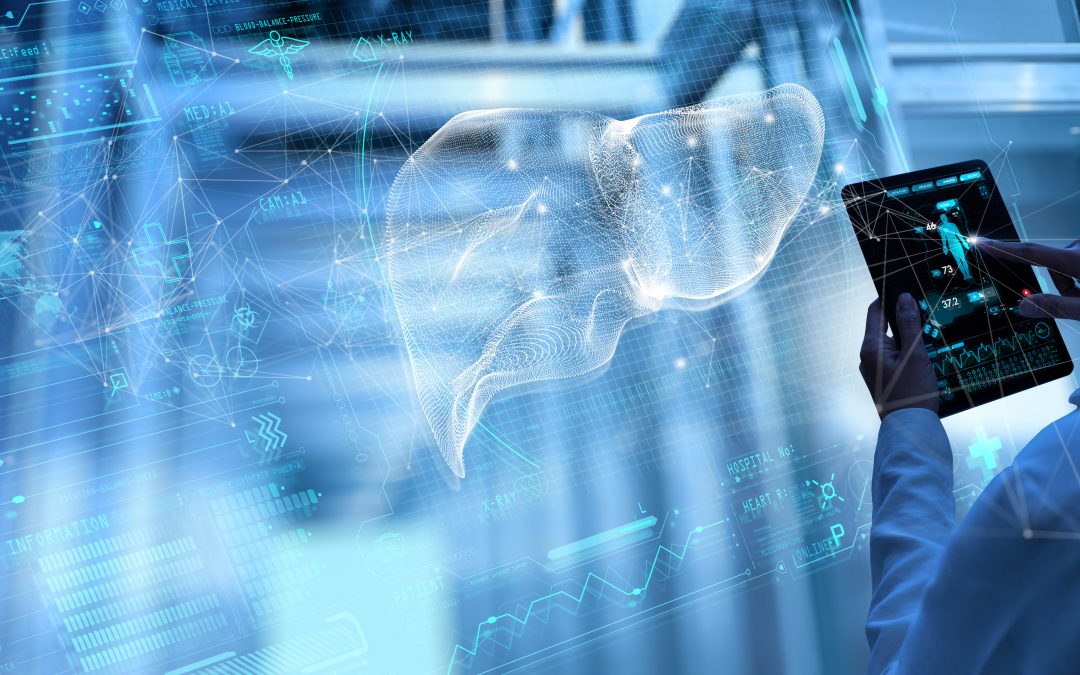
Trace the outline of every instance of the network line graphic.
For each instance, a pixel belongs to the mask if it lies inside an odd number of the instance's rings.
[[[860,406],[877,422],[850,366],[867,284],[838,198],[840,184],[885,170],[881,151],[894,146],[886,94],[872,76],[850,3],[834,3],[827,43],[809,45],[805,72],[773,68],[762,42],[709,46],[738,64],[701,98],[675,96],[671,71],[643,35],[617,45],[594,39],[581,3],[559,3],[567,45],[493,30],[498,19],[487,0],[337,3],[44,0],[0,19],[0,326],[0,608],[0,672],[495,672],[559,662],[560,671],[605,670],[592,646],[615,645],[620,663],[671,671],[670,649],[685,639],[687,671],[738,657],[749,633],[801,641],[821,613],[801,586],[806,576],[838,574],[865,543],[871,470]],[[812,43],[822,34],[788,16],[803,3],[761,0],[758,6]],[[613,2],[671,18],[673,46],[684,40],[677,4]],[[1012,439],[988,424],[998,462],[973,467],[980,479],[1007,463]],[[766,647],[749,656],[798,671],[797,655]],[[700,633],[676,635],[675,625],[699,610],[710,614]],[[736,622],[739,630],[708,635],[719,621]],[[627,25],[661,30],[642,13]],[[509,7],[506,28],[529,23]],[[827,71],[846,53],[849,73]],[[848,105],[867,102],[860,120]],[[697,10],[729,12],[727,2]]]

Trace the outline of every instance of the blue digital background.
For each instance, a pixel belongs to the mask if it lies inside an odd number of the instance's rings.
[[[0,523],[0,670],[7,672],[803,672],[857,672],[867,657],[862,626],[868,599],[869,476],[877,418],[855,367],[864,311],[874,292],[837,194],[846,182],[978,157],[990,163],[1020,231],[1049,244],[1072,239],[1080,178],[1075,3],[853,3],[843,0],[654,3],[641,0],[280,2],[185,0],[50,0],[0,7]],[[787,234],[767,273],[745,293],[706,313],[661,313],[628,331],[602,373],[497,397],[466,447],[468,474],[459,480],[445,466],[418,403],[383,263],[386,198],[399,167],[439,127],[460,111],[502,107],[579,108],[624,118],[787,82],[813,91],[826,115],[825,149],[811,208]],[[947,420],[956,455],[957,500],[963,506],[1064,403],[1070,382],[1057,382]],[[284,36],[292,53],[261,55],[259,44]]]

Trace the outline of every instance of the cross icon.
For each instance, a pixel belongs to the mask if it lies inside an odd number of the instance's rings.
[[[993,470],[998,466],[997,459],[997,452],[1002,449],[1002,442],[998,436],[988,438],[984,427],[980,426],[975,429],[977,441],[969,446],[969,456],[967,460],[969,466],[973,468],[977,466],[982,470],[985,480],[989,481],[993,474]]]
[[[133,249],[133,253],[137,263],[141,267],[149,267],[157,269],[164,280],[171,284],[175,284],[181,281],[189,266],[189,262],[192,256],[190,245],[187,238],[181,238],[170,241],[166,240],[163,226],[158,222],[147,223],[143,228],[143,238],[146,243]]]

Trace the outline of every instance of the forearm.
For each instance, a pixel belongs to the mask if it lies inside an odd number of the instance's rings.
[[[871,562],[873,593],[867,624],[867,634],[871,650],[869,673],[884,672],[895,659],[910,624],[918,610],[926,583],[934,572],[941,552],[955,522],[952,489],[952,455],[947,436],[936,414],[924,409],[904,409],[888,415],[881,425],[875,459],[873,482],[873,522],[871,532]]]

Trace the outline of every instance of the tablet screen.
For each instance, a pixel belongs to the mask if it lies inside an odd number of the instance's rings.
[[[1051,319],[1032,319],[1021,316],[1016,309],[1024,296],[1041,291],[1031,265],[1007,263],[981,254],[978,243],[980,237],[1017,242],[1017,233],[985,162],[973,161],[850,185],[843,189],[844,202],[892,326],[896,300],[902,292],[913,294],[923,315],[923,339],[935,373],[941,397],[943,417],[1071,373],[1072,364],[1055,321]]]

